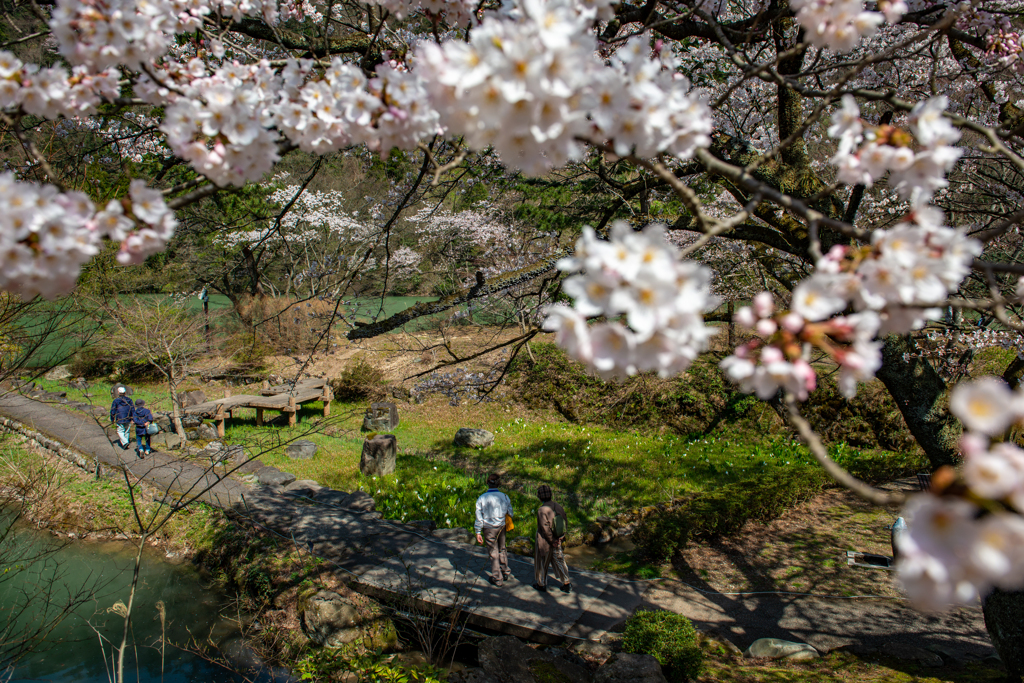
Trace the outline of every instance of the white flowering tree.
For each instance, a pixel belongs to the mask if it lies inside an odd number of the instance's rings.
[[[1020,589],[1024,575],[1024,452],[1002,438],[1024,415],[1023,397],[992,378],[956,387],[945,409],[946,384],[925,359],[910,355],[907,335],[953,307],[990,316],[1006,329],[1019,329],[1020,296],[1011,282],[1024,268],[1009,245],[1020,231],[1024,120],[1021,85],[1021,0],[876,0],[651,0],[641,3],[605,0],[378,0],[367,4],[256,0],[58,0],[12,18],[0,51],[0,124],[20,150],[0,177],[0,287],[27,298],[65,294],[106,239],[120,244],[120,262],[137,263],[164,247],[176,227],[175,211],[219,192],[262,180],[294,149],[313,156],[367,148],[385,157],[395,148],[423,160],[410,192],[428,182],[456,187],[468,164],[495,163],[529,176],[592,174],[615,202],[562,260],[559,251],[440,302],[351,332],[352,337],[381,333],[409,319],[561,271],[572,305],[550,309],[546,323],[569,353],[609,379],[647,370],[667,375],[683,371],[714,334],[703,314],[715,304],[709,270],[690,257],[716,238],[760,245],[799,266],[780,279],[782,298],[760,293],[736,318],[757,335],[723,362],[724,371],[744,389],[765,398],[784,393],[794,423],[823,466],[841,482],[875,502],[894,499],[855,480],[832,463],[798,411],[817,379],[808,354],[822,351],[838,365],[843,392],[876,376],[888,386],[916,438],[935,465],[964,465],[936,472],[933,491],[907,501],[910,531],[901,542],[901,578],[913,598],[929,608],[970,602],[994,589]],[[105,141],[101,153],[156,159],[166,169],[188,167],[190,177],[168,187],[165,170],[132,180],[122,197],[101,196],[75,164],[53,163],[46,140],[74,129]],[[611,219],[670,197],[675,209],[658,214],[668,223],[636,231]],[[1021,667],[1022,657],[992,630],[1011,667]],[[679,250],[666,235],[676,231],[698,235]]]

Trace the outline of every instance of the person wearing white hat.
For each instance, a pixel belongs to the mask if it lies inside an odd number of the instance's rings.
[[[110,411],[110,421],[116,424],[119,442],[123,450],[128,450],[130,443],[130,430],[134,409],[134,405],[131,399],[127,396],[125,388],[122,386],[117,388],[117,395],[112,404]]]

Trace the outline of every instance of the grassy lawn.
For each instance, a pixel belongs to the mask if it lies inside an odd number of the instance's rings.
[[[474,503],[491,471],[503,472],[519,519],[513,536],[534,534],[535,489],[541,482],[550,484],[569,513],[571,530],[581,535],[592,520],[627,509],[661,502],[692,492],[710,490],[727,483],[796,468],[816,467],[806,450],[786,435],[723,431],[709,436],[689,439],[672,433],[638,433],[570,423],[554,413],[533,411],[497,402],[451,405],[443,398],[433,397],[421,404],[399,403],[400,425],[395,429],[400,453],[396,474],[375,481],[362,476],[357,468],[364,439],[359,430],[366,404],[333,403],[331,419],[322,419],[322,404],[314,402],[301,407],[297,426],[255,426],[255,410],[238,409],[226,428],[226,442],[245,444],[250,454],[266,464],[340,490],[362,489],[375,496],[379,509],[389,518],[401,520],[433,519],[440,527],[472,526]],[[890,469],[911,472],[921,466],[916,457],[903,454],[860,451],[840,445],[832,448],[833,456],[851,468],[860,463],[882,463]],[[455,448],[451,440],[459,427],[479,427],[495,433],[495,445],[483,450]],[[109,405],[109,385],[98,382],[89,388],[91,398],[63,383],[41,380],[42,389],[67,391],[69,398]],[[153,410],[167,410],[170,401],[164,384],[136,385],[134,398],[145,398]],[[290,460],[283,451],[288,442],[302,438],[319,444],[321,451],[313,460]],[[202,387],[210,398],[222,395],[223,388],[207,385]],[[244,393],[245,387],[233,387],[233,394]]]
[[[915,663],[882,658],[858,657],[845,651],[836,651],[816,660],[800,663],[748,660],[712,655],[706,658],[706,671],[697,679],[698,683],[809,683],[827,680],[854,683],[979,683],[1004,681],[1006,676],[1005,669],[984,663],[973,663],[962,666],[946,666],[939,668],[926,668]]]

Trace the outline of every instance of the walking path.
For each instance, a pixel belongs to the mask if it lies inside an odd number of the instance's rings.
[[[532,589],[533,561],[514,555],[509,558],[515,578],[499,589],[486,582],[489,563],[483,549],[433,536],[421,529],[380,519],[378,513],[361,513],[338,505],[345,494],[325,489],[314,492],[295,481],[291,490],[274,487],[252,487],[230,477],[221,477],[193,463],[159,452],[141,461],[111,443],[116,437],[94,420],[30,399],[10,394],[0,398],[0,413],[108,468],[122,468],[180,498],[195,495],[207,503],[237,512],[334,564],[355,589],[375,597],[413,598],[425,606],[448,606],[458,601],[476,626],[542,642],[570,639],[598,640],[640,606],[667,609],[689,616],[700,629],[712,630],[743,648],[757,638],[772,637],[808,642],[824,651],[843,646],[862,652],[877,652],[922,663],[979,659],[994,654],[979,608],[965,608],[943,615],[925,615],[894,599],[852,600],[781,594],[730,594],[701,590],[679,583],[630,582],[595,572],[574,572],[574,592],[540,594]]]
[[[177,500],[195,498],[241,515],[285,537],[336,566],[355,589],[373,596],[416,600],[425,606],[447,607],[458,601],[472,625],[542,642],[558,642],[566,637],[596,640],[629,616],[641,602],[647,584],[622,581],[610,575],[586,573],[574,579],[574,592],[566,594],[556,590],[543,595],[532,588],[533,562],[516,556],[509,556],[514,579],[498,589],[487,582],[489,564],[484,549],[436,537],[416,527],[381,520],[378,513],[363,513],[333,504],[342,494],[321,488],[312,499],[298,493],[312,493],[296,482],[292,491],[275,487],[254,487],[159,451],[141,461],[112,443],[117,437],[93,419],[11,393],[0,398],[0,414],[86,457],[87,464],[98,461],[103,467],[127,470],[131,475],[163,489]]]

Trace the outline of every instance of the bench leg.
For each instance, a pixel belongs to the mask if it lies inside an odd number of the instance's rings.
[[[325,418],[330,416],[330,401],[326,401],[324,402],[323,413],[323,417],[326,417]]]
[[[289,426],[295,426],[297,422],[297,411],[288,411],[288,422]]]
[[[264,409],[257,407],[256,410],[256,426],[264,426]]]
[[[222,416],[217,422],[217,432],[218,438],[223,439],[225,435],[225,421]]]

